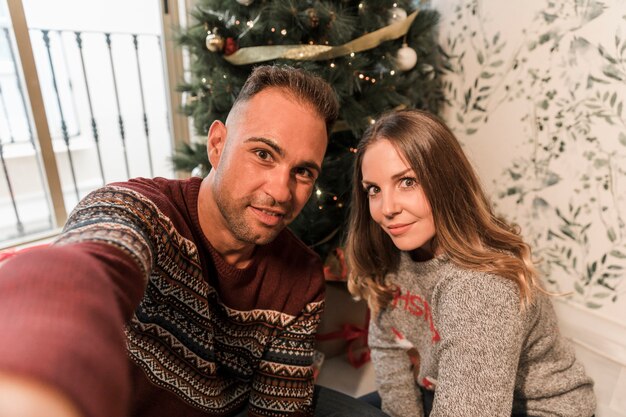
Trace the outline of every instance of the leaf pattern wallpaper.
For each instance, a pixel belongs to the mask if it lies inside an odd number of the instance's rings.
[[[605,1],[561,0],[548,1],[454,0],[434,0],[430,5],[440,11],[439,43],[450,60],[445,86],[448,104],[442,115],[458,136],[476,167],[499,213],[520,225],[524,237],[533,245],[535,257],[542,259],[541,267],[547,287],[551,292],[563,293],[566,300],[596,312],[606,318],[623,323],[626,313],[626,108],[626,0]]]

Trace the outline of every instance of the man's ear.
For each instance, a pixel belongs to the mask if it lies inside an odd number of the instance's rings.
[[[207,142],[207,155],[212,168],[217,168],[225,145],[227,130],[225,125],[221,121],[217,120],[212,123],[209,130]]]

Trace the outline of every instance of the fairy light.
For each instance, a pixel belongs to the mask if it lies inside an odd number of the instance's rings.
[[[364,75],[363,74],[359,74],[359,76],[357,76],[361,79],[364,79]]]
[[[320,197],[322,195],[322,191],[319,189],[317,189],[316,192],[317,197]]]
[[[395,75],[395,70],[391,70],[390,73],[390,75],[393,75],[391,76]]]
[[[270,31],[274,33],[276,30],[273,26],[270,30],[272,30]]]
[[[203,83],[206,83],[207,82],[206,78],[203,77],[202,80]]]
[[[246,25],[251,28],[255,25],[254,24],[252,21],[247,21]]]
[[[285,36],[287,34],[287,30],[285,29],[283,29],[280,31],[281,35]]]
[[[335,66],[336,66],[334,62],[331,62],[330,65],[331,68],[335,68]]]
[[[355,55],[354,51],[353,53],[352,51],[350,54],[350,57],[354,57]]]
[[[239,19],[238,21],[237,19],[235,22],[236,25],[239,25],[240,23]]]

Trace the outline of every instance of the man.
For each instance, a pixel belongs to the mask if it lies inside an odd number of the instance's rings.
[[[293,68],[264,66],[253,71],[234,104],[225,124],[215,121],[208,134],[208,156],[213,168],[206,178],[177,181],[162,179],[137,179],[111,185],[90,194],[73,211],[60,237],[50,247],[18,255],[0,268],[0,328],[4,336],[0,348],[0,416],[34,415],[107,417],[116,416],[308,416],[317,407],[316,415],[382,415],[373,408],[331,390],[314,389],[311,366],[314,336],[323,306],[324,284],[320,259],[285,228],[303,208],[319,175],[331,125],[338,115],[338,105],[330,87],[320,79]]]

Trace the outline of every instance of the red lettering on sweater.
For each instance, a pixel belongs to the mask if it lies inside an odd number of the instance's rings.
[[[432,335],[432,342],[434,343],[440,340],[439,334],[434,325],[431,309],[429,303],[418,294],[413,294],[409,291],[402,293],[402,291],[398,291],[394,296],[392,304],[393,308],[401,308],[416,317],[423,317],[428,324]]]

